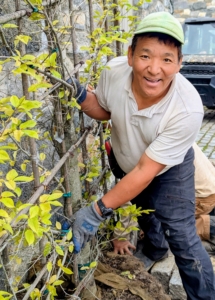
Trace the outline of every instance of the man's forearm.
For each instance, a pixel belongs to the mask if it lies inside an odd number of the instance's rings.
[[[102,197],[102,201],[107,208],[111,208],[115,209],[119,207],[125,203],[133,199],[145,189],[154,178],[158,174],[165,168],[165,165],[160,164],[156,162],[151,159],[145,154],[143,154],[137,166],[133,170],[120,180],[120,181],[115,187]],[[96,209],[99,214],[101,212],[96,204]]]
[[[80,104],[81,108],[81,109],[85,114],[94,119],[102,121],[105,120],[109,120],[110,118],[110,113],[103,109],[98,102],[97,98],[96,98],[95,94],[88,92],[87,95],[86,99]]]

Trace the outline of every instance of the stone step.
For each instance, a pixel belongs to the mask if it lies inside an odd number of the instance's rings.
[[[177,267],[175,263],[174,256],[170,253],[169,257],[161,261],[156,263],[153,267],[150,272],[163,286],[166,292],[170,295],[172,300],[186,300],[187,298],[186,294],[183,287],[179,272]],[[214,274],[215,272],[215,257],[210,257],[213,266]]]
[[[175,260],[173,255],[171,254],[168,258],[164,259],[159,262],[156,263],[151,270],[151,272],[150,273],[163,285],[164,289],[167,294],[169,293],[169,283],[171,275],[172,274],[175,263]]]

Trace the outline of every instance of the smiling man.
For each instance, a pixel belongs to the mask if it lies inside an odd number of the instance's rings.
[[[203,114],[203,109],[200,97],[195,89],[179,72],[182,58],[181,47],[184,41],[183,31],[179,22],[171,14],[164,12],[157,12],[149,15],[142,20],[136,30],[127,57],[117,57],[108,63],[109,69],[103,70],[95,93],[87,93],[85,89],[78,84],[76,99],[85,113],[98,120],[112,119],[112,132],[111,136],[113,152],[120,167],[126,175],[116,186],[98,201],[78,211],[73,227],[73,239],[76,252],[79,252],[84,245],[96,232],[100,223],[111,214],[114,209],[129,201],[144,209],[155,209],[154,213],[150,214],[150,223],[142,215],[138,221],[143,231],[149,233],[143,251],[149,258],[158,260],[165,256],[169,246],[173,253],[189,300],[204,299],[210,300],[214,299],[215,287],[213,270],[209,257],[196,234],[194,213],[195,209],[194,168],[193,164],[194,152],[192,147],[202,122]],[[150,241],[150,235],[159,238],[159,244]]]

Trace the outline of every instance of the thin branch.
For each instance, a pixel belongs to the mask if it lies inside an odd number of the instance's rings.
[[[66,153],[59,161],[52,170],[51,173],[40,186],[32,196],[27,202],[27,203],[34,204],[42,193],[46,188],[47,186],[51,181],[55,175],[67,160],[72,154],[86,138],[89,133],[91,129],[92,128],[87,128],[84,133],[81,137],[77,142],[76,144],[72,145],[68,151]],[[29,209],[29,207],[26,208],[20,211],[12,221],[10,225],[13,226],[18,223],[16,221],[16,220],[19,215],[27,213]],[[0,246],[2,245],[9,235],[8,233],[1,237],[0,242]]]
[[[17,299],[16,295],[10,283],[10,281],[7,274],[4,264],[2,260],[1,254],[0,257],[1,265],[5,274],[5,276],[7,280],[8,284],[10,287],[11,292],[12,292],[14,299],[14,300],[18,300]]]

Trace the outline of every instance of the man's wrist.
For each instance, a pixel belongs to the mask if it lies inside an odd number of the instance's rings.
[[[102,216],[102,213],[96,201],[95,204],[95,209],[100,216]]]

